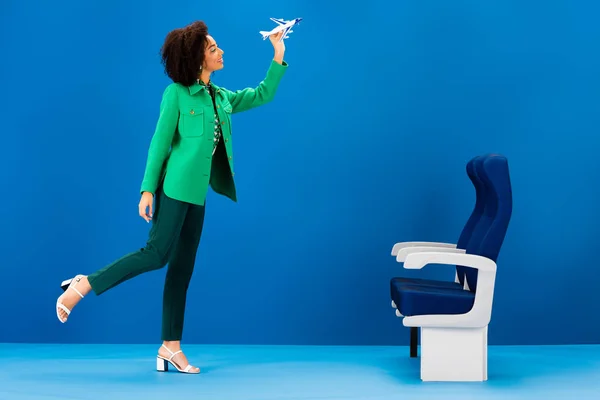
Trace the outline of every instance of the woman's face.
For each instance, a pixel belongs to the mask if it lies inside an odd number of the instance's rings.
[[[222,69],[224,65],[223,62],[223,56],[224,52],[218,47],[213,37],[209,35],[207,37],[207,46],[205,52],[205,58],[204,62],[203,69],[209,72],[211,72]]]

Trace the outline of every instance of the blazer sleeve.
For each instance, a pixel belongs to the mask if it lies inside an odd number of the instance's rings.
[[[161,102],[159,115],[154,134],[150,143],[145,171],[141,186],[141,192],[148,192],[155,194],[164,162],[169,153],[174,135],[177,127],[179,116],[179,111],[177,93],[177,89],[175,85],[171,84],[164,90]]]
[[[284,61],[280,64],[273,59],[265,77],[256,88],[247,88],[240,90],[234,92],[226,89],[221,89],[224,93],[232,107],[232,113],[242,112],[265,104],[273,100],[281,80],[285,74],[288,64]]]

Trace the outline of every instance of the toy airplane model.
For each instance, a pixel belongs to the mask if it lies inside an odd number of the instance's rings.
[[[269,32],[265,31],[258,32],[263,36],[263,41],[271,35],[279,33],[281,31],[283,31],[280,41],[288,38],[288,34],[294,32],[290,29],[295,25],[299,23],[303,18],[296,18],[292,20],[287,21],[282,19],[270,18],[270,19],[278,24],[278,26],[270,31]]]

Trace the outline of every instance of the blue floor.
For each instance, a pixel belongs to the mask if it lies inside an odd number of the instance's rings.
[[[482,383],[424,383],[419,380],[419,360],[408,358],[408,348],[402,347],[201,346],[188,344],[185,348],[187,356],[203,369],[201,375],[186,375],[175,372],[159,373],[155,371],[155,345],[56,345],[0,344],[0,400],[138,399],[142,400],[199,399],[221,400],[320,399],[352,400],[365,399],[504,399],[578,399],[600,399],[600,346],[489,347],[489,381]]]

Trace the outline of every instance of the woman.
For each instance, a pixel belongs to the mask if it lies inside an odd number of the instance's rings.
[[[166,372],[169,362],[180,372],[199,373],[200,369],[189,364],[180,347],[183,328],[186,294],[193,270],[205,216],[205,199],[208,187],[237,202],[234,181],[231,124],[231,114],[247,110],[267,103],[272,100],[287,67],[283,59],[285,47],[280,33],[270,37],[274,50],[274,56],[264,80],[255,88],[248,88],[234,92],[217,86],[210,79],[212,73],[223,68],[223,53],[203,22],[197,21],[189,25],[169,33],[161,50],[165,72],[173,81],[163,93],[157,126],[150,144],[145,172],[141,186],[141,199],[139,203],[139,215],[148,222],[153,221],[146,247],[126,255],[107,266],[87,276],[79,275],[62,283],[63,293],[57,300],[56,309],[59,320],[64,323],[77,303],[91,291],[98,295],[142,273],[162,268],[168,263],[163,298],[162,344],[159,348],[157,358],[157,370]]]

